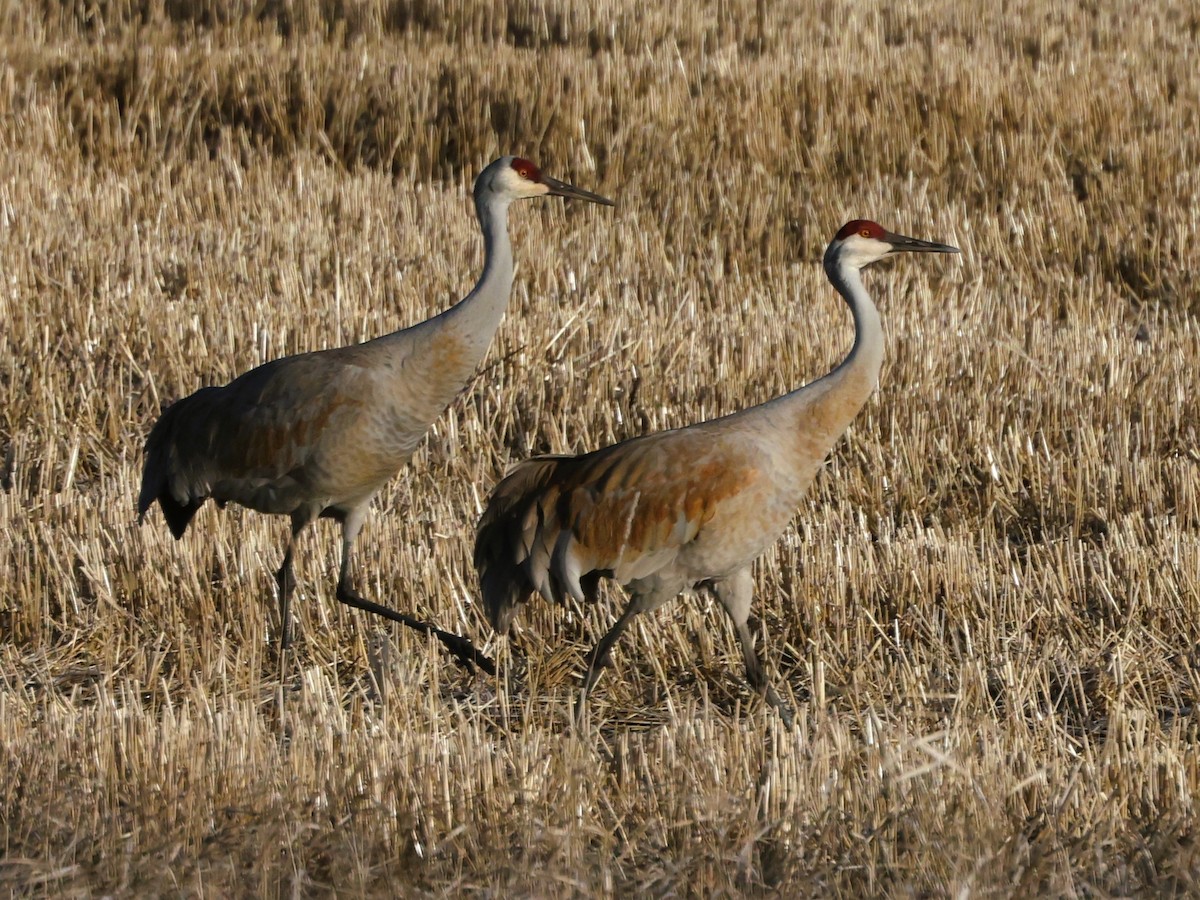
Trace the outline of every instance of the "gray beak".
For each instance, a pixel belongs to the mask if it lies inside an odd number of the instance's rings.
[[[947,244],[925,241],[893,233],[887,232],[884,239],[892,246],[892,251],[954,253],[960,252],[957,248]]]
[[[542,176],[542,181],[549,189],[550,194],[566,198],[582,200],[608,206],[616,206],[613,201],[601,196],[547,176]]]

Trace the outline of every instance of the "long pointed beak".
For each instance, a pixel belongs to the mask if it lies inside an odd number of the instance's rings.
[[[550,194],[566,198],[582,200],[608,206],[615,206],[614,201],[599,195],[547,176],[542,176],[542,181],[549,189]]]
[[[960,252],[958,248],[950,245],[922,240],[902,235],[886,232],[884,240],[892,246],[892,251],[954,253]]]

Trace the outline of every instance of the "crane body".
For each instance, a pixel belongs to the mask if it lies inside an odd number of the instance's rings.
[[[197,510],[210,498],[222,506],[231,501],[260,512],[290,516],[291,533],[277,577],[283,648],[289,644],[290,600],[295,584],[292,566],[295,537],[317,517],[330,517],[342,524],[342,561],[337,590],[338,600],[435,635],[462,660],[490,670],[492,664],[464,639],[363,598],[352,586],[351,551],[373,497],[409,460],[426,432],[472,377],[504,315],[513,279],[513,256],[507,232],[507,211],[512,200],[554,194],[612,206],[607,199],[545,176],[528,160],[504,156],[486,167],[475,182],[474,200],[485,244],[485,268],[473,291],[447,311],[416,325],[363,343],[277,359],[257,367],[224,386],[203,388],[165,410],[148,437],[138,506],[140,520],[157,501],[175,538],[181,538]]]
[[[830,244],[824,259],[827,276],[849,305],[855,322],[855,344],[841,364],[823,378],[761,405],[692,426],[635,438],[580,456],[542,456],[520,463],[495,487],[478,525],[474,558],[489,619],[500,634],[508,631],[521,605],[535,593],[550,601],[595,599],[599,579],[606,576],[625,586],[631,598],[626,609],[589,655],[583,693],[590,690],[621,632],[637,614],[658,608],[687,589],[710,588],[730,616],[737,632],[749,681],[790,722],[791,712],[769,685],[756,652],[749,622],[753,587],[750,565],[783,533],[826,456],[876,387],[883,357],[883,335],[879,314],[858,277],[860,268],[894,251],[958,252],[952,247],[891,234],[870,221],[847,222]]]

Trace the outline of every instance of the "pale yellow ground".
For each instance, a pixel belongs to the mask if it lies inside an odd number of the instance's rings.
[[[0,6],[0,775],[0,892],[41,895],[755,895],[1101,896],[1198,890],[1196,699],[1200,684],[1200,82],[1200,16],[1191,2],[1009,3],[990,20],[964,2],[721,2],[698,5],[690,18],[640,2],[57,2],[1,1]],[[828,236],[856,216],[962,248],[961,257],[895,260],[866,273],[889,335],[881,383],[755,575],[760,648],[776,683],[798,711],[793,734],[745,685],[734,635],[710,598],[685,598],[639,620],[620,644],[579,731],[569,721],[582,656],[624,601],[611,592],[594,608],[531,606],[508,641],[490,635],[469,561],[473,528],[487,492],[510,465],[534,452],[574,452],[753,405],[828,371],[851,345],[850,318],[817,263]],[[298,548],[298,650],[279,667],[273,578],[287,534],[284,520],[207,506],[178,544],[157,513],[135,526],[142,441],[164,404],[278,355],[371,338],[441,311],[473,284],[482,252],[467,192],[478,168],[505,151],[530,156],[552,174],[618,199],[615,210],[545,200],[512,210],[518,269],[508,316],[480,373],[381,497],[357,544],[364,594],[468,635],[498,659],[498,680],[462,673],[435,644],[336,603],[337,532],[328,522],[311,529]]]

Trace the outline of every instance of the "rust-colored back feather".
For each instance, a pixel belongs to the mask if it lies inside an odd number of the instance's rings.
[[[620,584],[655,576],[673,568],[680,555],[727,504],[765,478],[755,446],[735,448],[725,436],[724,422],[720,420],[700,427],[637,438],[578,457],[548,456],[533,458],[515,467],[495,488],[477,528],[475,560],[488,617],[500,633],[506,631],[521,605],[534,591],[554,602],[568,595],[580,601],[594,599],[599,576],[613,576]]]

